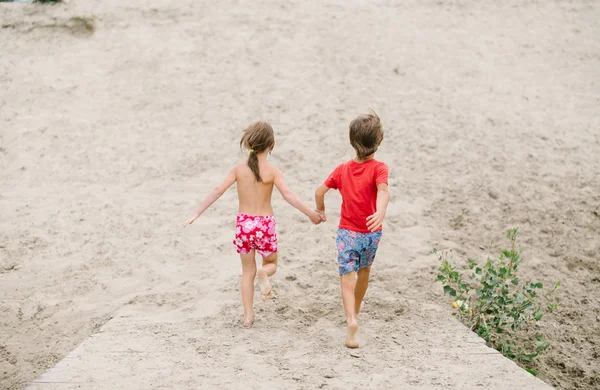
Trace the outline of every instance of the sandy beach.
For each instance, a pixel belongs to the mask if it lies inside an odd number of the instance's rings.
[[[273,124],[277,144],[270,160],[282,170],[291,189],[312,205],[314,191],[337,164],[353,157],[347,134],[349,120],[371,107],[381,116],[386,138],[376,156],[390,167],[391,201],[384,225],[384,235],[366,298],[363,336],[374,365],[388,333],[400,330],[405,338],[419,338],[432,316],[454,321],[439,285],[433,283],[437,260],[426,252],[433,247],[453,248],[458,255],[483,260],[503,247],[505,230],[517,226],[524,251],[523,278],[563,282],[557,293],[559,309],[529,331],[543,334],[553,345],[531,365],[543,381],[559,389],[597,389],[600,384],[600,118],[600,1],[375,1],[284,2],[231,0],[216,2],[181,0],[88,2],[73,0],[56,6],[0,3],[0,388],[20,389],[50,368],[110,320],[118,310],[205,318],[187,325],[216,329],[209,340],[188,338],[195,351],[218,355],[224,365],[233,361],[241,307],[239,296],[240,262],[232,245],[237,201],[233,188],[189,229],[181,226],[195,206],[243,156],[238,147],[242,128],[260,118]],[[280,244],[280,269],[273,279],[275,299],[257,307],[256,339],[273,332],[263,348],[286,351],[294,348],[276,341],[298,339],[298,351],[311,352],[310,339],[321,340],[319,375],[335,370],[344,329],[336,267],[334,242],[341,198],[338,193],[327,198],[329,222],[316,226],[274,194]],[[310,369],[310,355],[298,353],[280,364]],[[314,386],[313,378],[283,378],[273,386]],[[384,363],[399,367],[406,363],[401,356]],[[439,379],[440,386],[459,386],[458,381]],[[431,313],[423,318],[414,312],[415,307]],[[339,348],[329,353],[339,338]]]

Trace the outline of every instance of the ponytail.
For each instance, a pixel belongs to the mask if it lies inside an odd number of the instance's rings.
[[[240,142],[240,148],[249,150],[248,160],[247,163],[253,174],[257,182],[261,183],[262,181],[259,170],[259,163],[257,155],[258,154],[266,151],[273,147],[275,141],[273,129],[267,122],[257,121],[244,130],[244,133]]]
[[[257,156],[255,151],[251,149],[249,153],[248,160],[248,165],[252,171],[255,177],[257,182],[262,182],[262,180],[260,176],[258,160]]]

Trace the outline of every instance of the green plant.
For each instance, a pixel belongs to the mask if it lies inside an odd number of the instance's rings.
[[[516,337],[531,324],[540,321],[545,313],[556,309],[557,305],[550,301],[551,295],[561,283],[555,282],[553,287],[543,292],[544,287],[541,283],[532,281],[522,282],[517,272],[521,261],[522,249],[516,250],[516,242],[517,228],[508,231],[506,236],[511,242],[511,249],[502,250],[497,259],[488,258],[482,267],[474,259],[467,259],[467,265],[458,266],[454,264],[452,250],[446,251],[434,248],[432,252],[437,255],[440,263],[436,280],[442,283],[444,293],[453,298],[452,306],[456,309],[455,316],[487,342],[488,346],[494,348],[510,359],[523,362],[530,361],[551,345],[538,334],[535,340],[523,341],[523,337]]]
[[[47,3],[58,3],[62,1],[63,0],[35,0],[32,2]]]

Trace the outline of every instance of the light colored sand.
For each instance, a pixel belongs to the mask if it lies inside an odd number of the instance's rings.
[[[224,363],[249,353],[263,358],[287,348],[280,364],[310,375],[310,359],[328,363],[319,369],[336,371],[342,357],[343,325],[335,265],[334,238],[339,196],[328,197],[330,222],[314,228],[275,195],[281,250],[280,271],[273,280],[277,298],[265,305],[250,333],[237,332],[239,261],[231,246],[236,200],[232,190],[188,230],[180,228],[191,209],[240,157],[237,146],[241,129],[254,119],[269,119],[276,130],[277,144],[271,160],[283,170],[291,187],[306,201],[334,166],[352,155],[347,140],[347,124],[357,114],[372,106],[383,119],[387,135],[378,156],[391,167],[392,200],[364,314],[365,352],[371,362],[403,367],[406,356],[383,338],[388,334],[406,338],[416,348],[430,321],[453,321],[437,312],[432,320],[425,306],[439,299],[439,286],[432,285],[435,259],[422,255],[432,246],[449,246],[478,259],[493,253],[504,230],[519,225],[529,258],[522,268],[528,276],[563,280],[559,314],[547,317],[539,330],[555,343],[536,366],[542,378],[559,387],[596,388],[600,377],[597,360],[600,232],[600,114],[599,4],[595,2],[410,2],[285,2],[122,1],[72,2],[54,7],[0,3],[0,387],[20,387],[38,377],[123,310],[178,314],[181,324],[161,328],[154,343],[177,331],[174,347],[183,349],[190,329],[199,333],[185,352],[220,350]],[[94,17],[97,30],[91,35],[72,16]],[[378,358],[377,351],[387,348],[391,361]],[[259,346],[258,334],[268,339],[264,348]],[[283,385],[290,378],[270,374]],[[251,360],[252,369],[269,369]],[[443,385],[457,378],[437,378]],[[420,379],[434,385],[428,373]],[[299,339],[295,350],[289,338]]]

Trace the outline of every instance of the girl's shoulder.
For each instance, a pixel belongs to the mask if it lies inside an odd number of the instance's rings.
[[[264,162],[265,163],[260,166],[260,174],[263,181],[266,184],[274,182],[275,178],[280,175],[282,175],[281,171],[274,165],[268,161],[264,161]]]
[[[281,170],[276,167],[275,165],[268,161],[265,161],[264,168],[266,170],[276,173],[281,173]]]
[[[237,164],[232,168],[233,171],[237,173],[243,171],[241,170],[249,169],[247,162],[241,162]]]

